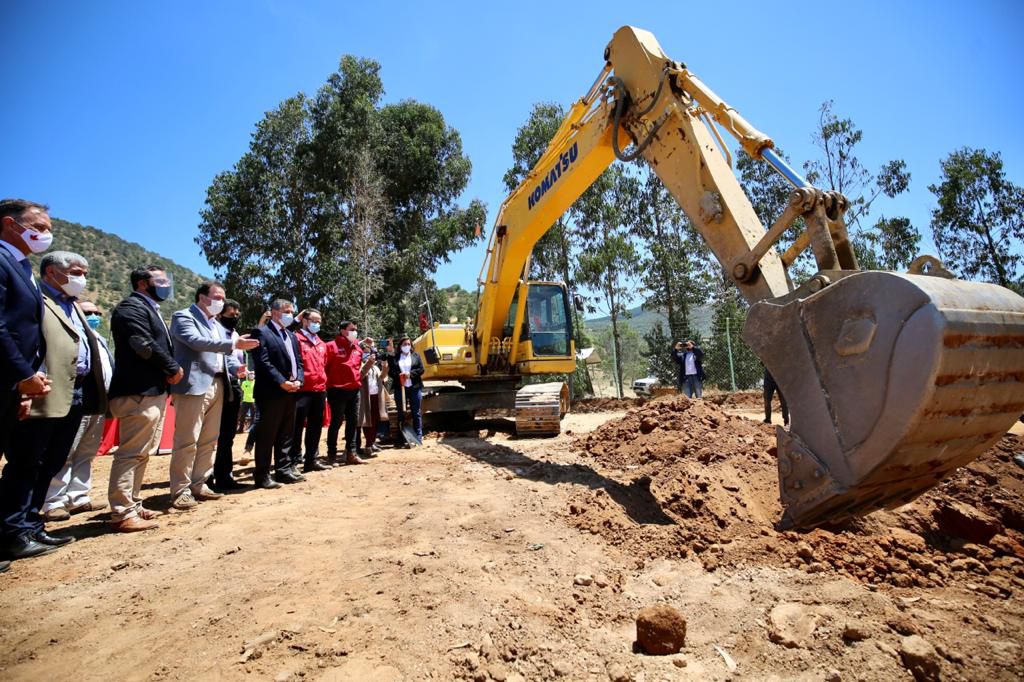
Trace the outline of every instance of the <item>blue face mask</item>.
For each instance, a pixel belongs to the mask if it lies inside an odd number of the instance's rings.
[[[93,314],[94,315],[86,315],[86,321],[91,329],[96,330],[99,328],[101,321],[101,316]]]
[[[308,327],[308,330],[313,334],[318,334],[321,328],[320,323],[311,322]]]
[[[287,328],[293,323],[294,319],[294,315],[291,313],[284,313],[280,319],[280,323],[283,327]]]

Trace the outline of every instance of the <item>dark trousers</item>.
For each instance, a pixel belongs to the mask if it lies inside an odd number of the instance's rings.
[[[27,419],[14,424],[6,454],[7,462],[0,477],[0,541],[11,541],[26,534],[34,534],[45,528],[40,513],[51,480],[60,470],[66,461],[83,416],[83,406],[80,401],[71,407],[68,415],[59,418]]]
[[[303,444],[305,449],[305,455],[304,460],[307,465],[312,464],[318,456],[318,449],[323,427],[324,412],[326,400],[326,393],[322,392],[297,392],[295,426],[291,458],[292,463],[296,466],[303,461]],[[303,440],[303,432],[305,428],[305,437]]]
[[[369,414],[365,415],[364,420],[369,424],[362,428],[364,440],[364,446],[368,448],[373,446],[376,440],[380,422],[380,394],[375,395],[369,395]]]
[[[16,390],[11,390],[0,393],[0,458],[5,454],[12,434],[17,424],[17,413],[20,397],[20,393]]]
[[[239,393],[235,391],[235,400],[223,403],[221,418],[220,429],[215,457],[213,478],[215,483],[220,484],[226,483],[232,478],[233,462],[233,455],[232,451],[240,407]]]
[[[404,434],[401,430],[404,421],[407,408],[411,414],[413,429],[417,435],[421,440],[423,435],[422,426],[421,407],[422,387],[404,387],[404,393],[405,401],[402,400],[403,391],[400,387],[396,393],[398,398],[396,401],[399,430],[398,435],[402,442],[405,442]]]
[[[241,433],[245,432],[245,421],[250,418],[254,424],[255,423],[256,417],[256,412],[255,403],[250,402],[246,403],[242,402],[240,406],[238,414],[237,433]]]
[[[259,419],[255,427],[255,468],[254,479],[257,484],[269,478],[272,453],[276,471],[281,472],[291,469],[291,451],[295,420],[295,394],[288,394],[258,401]]]
[[[788,425],[789,421],[789,415],[788,406],[782,392],[775,381],[772,375],[766,372],[764,377],[763,390],[765,417],[765,421],[771,423],[771,411],[772,401],[774,393],[778,393],[784,424]]]
[[[254,446],[257,433],[257,428],[260,418],[260,414],[258,406],[253,402],[253,414],[252,421],[249,427],[248,434],[246,440],[245,449],[247,452],[252,450]]]
[[[335,458],[337,454],[337,443],[339,430],[343,421],[345,425],[345,453],[354,453],[357,448],[356,438],[357,430],[357,411],[360,392],[358,389],[328,388],[327,397],[331,412],[331,416],[327,436],[327,453],[329,458]]]

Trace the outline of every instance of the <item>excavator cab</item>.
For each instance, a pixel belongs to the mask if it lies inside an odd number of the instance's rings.
[[[532,355],[537,358],[563,358],[572,357],[572,328],[567,293],[563,285],[549,283],[530,283],[523,332],[520,341],[530,341]]]

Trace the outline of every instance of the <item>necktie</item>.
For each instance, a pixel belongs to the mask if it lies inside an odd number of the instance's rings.
[[[26,275],[31,282],[33,279],[33,275],[32,266],[28,259],[24,259],[20,261],[20,263]]]

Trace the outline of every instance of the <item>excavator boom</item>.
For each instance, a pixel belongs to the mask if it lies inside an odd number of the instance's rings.
[[[617,30],[605,52],[606,65],[591,90],[576,102],[534,169],[501,206],[481,278],[482,293],[475,333],[477,352],[486,366],[489,349],[507,349],[515,359],[518,336],[504,340],[505,315],[525,277],[532,246],[613,161],[644,160],[670,191],[751,306],[743,334],[788,398],[791,428],[777,430],[782,527],[807,527],[908,502],[957,467],[967,463],[999,439],[1024,410],[1024,298],[999,286],[955,280],[926,256],[905,274],[860,270],[845,224],[846,197],[812,187],[775,152],[772,140],[749,123],[682,64],[667,57],[651,33],[628,26]],[[736,139],[747,154],[772,166],[795,187],[786,210],[766,231],[734,175],[729,149],[718,127]],[[812,250],[819,273],[794,290],[786,269],[807,248]],[[805,231],[781,256],[774,244],[799,219]],[[520,297],[514,330],[525,317]]]

